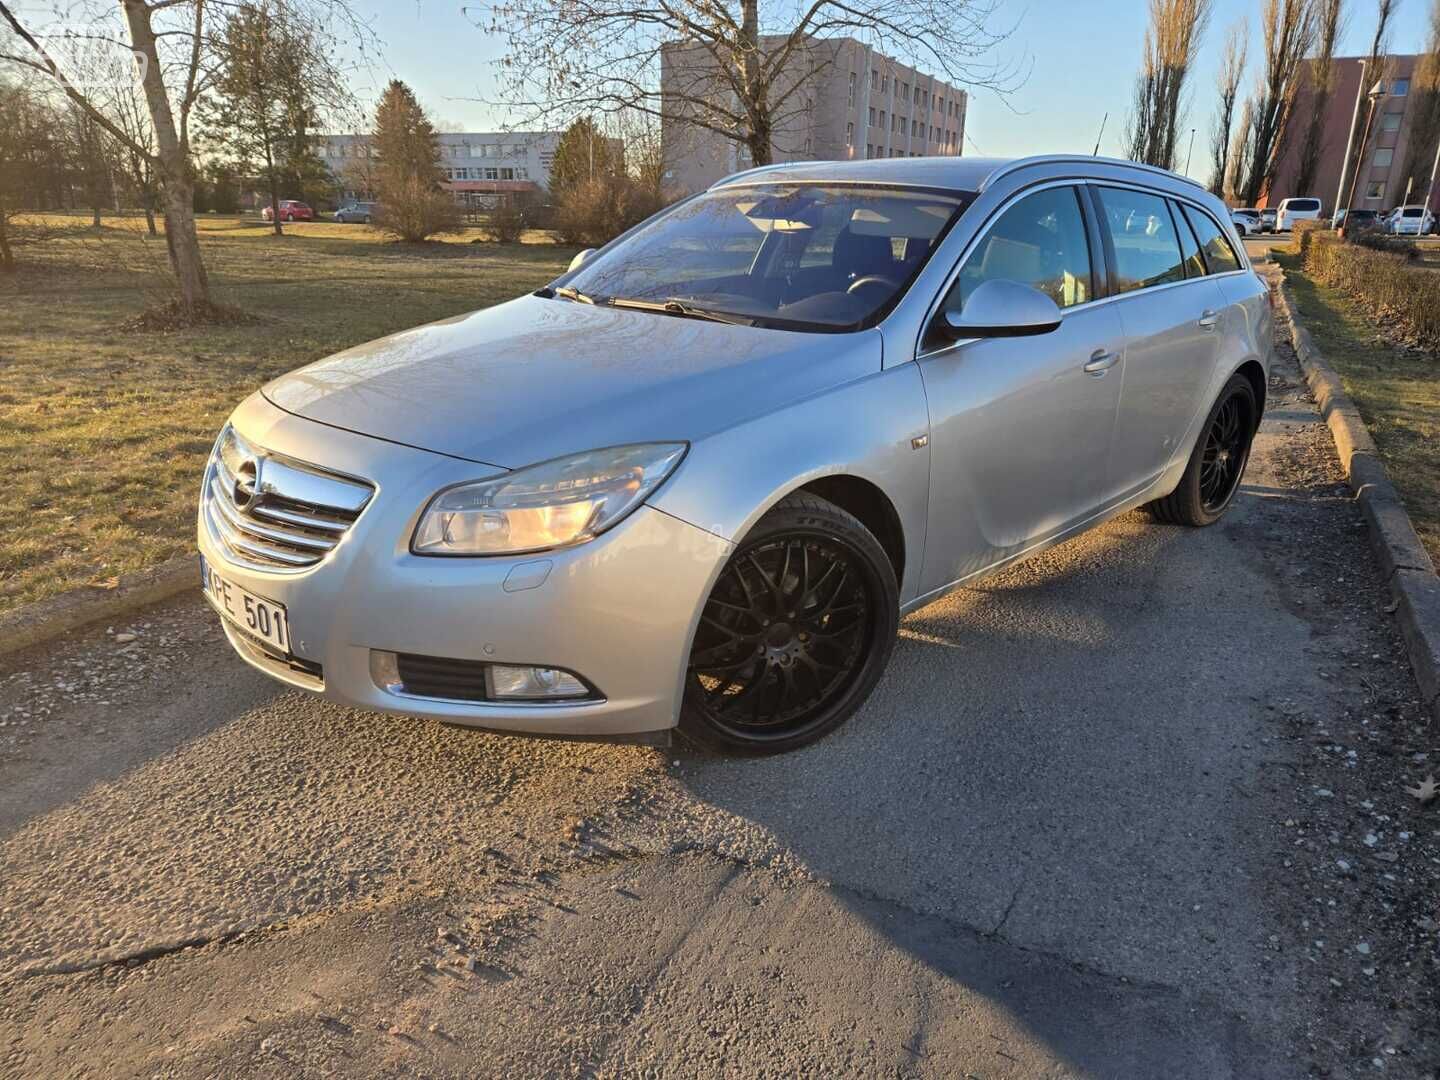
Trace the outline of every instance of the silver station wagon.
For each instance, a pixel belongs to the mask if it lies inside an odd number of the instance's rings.
[[[532,295],[361,345],[274,380],[238,407],[218,437],[204,480],[198,531],[205,590],[238,654],[276,679],[355,705],[495,730],[656,740],[677,726],[696,743],[728,753],[764,753],[799,748],[839,726],[865,702],[889,662],[900,616],[958,586],[1142,504],[1166,524],[1208,526],[1233,500],[1263,407],[1272,347],[1268,300],[1221,203],[1192,182],[1158,169],[1085,156],[1012,160],[934,158],[778,165],[734,175],[575,260],[566,274]]]

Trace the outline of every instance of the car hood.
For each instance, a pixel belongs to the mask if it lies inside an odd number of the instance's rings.
[[[694,440],[881,369],[881,333],[815,334],[729,325],[688,318],[527,296],[498,306],[404,331],[336,354],[274,380],[262,389],[266,399],[287,412],[347,430],[508,470],[570,453],[632,442]]]

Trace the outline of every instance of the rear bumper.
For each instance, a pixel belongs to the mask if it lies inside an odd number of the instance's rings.
[[[669,729],[678,718],[689,646],[703,602],[732,547],[727,541],[645,505],[599,538],[569,549],[512,558],[441,558],[412,556],[407,547],[418,514],[435,490],[494,470],[334,429],[286,414],[256,395],[231,418],[238,431],[255,445],[374,481],[377,494],[337,546],[319,563],[300,572],[262,572],[231,563],[201,517],[197,542],[206,562],[228,580],[286,608],[294,661],[277,658],[227,623],[226,633],[241,659],[274,678],[346,704],[492,729],[559,735],[625,735]],[[372,675],[372,650],[452,659],[564,668],[583,677],[598,691],[598,700],[566,703],[476,702],[412,696]]]

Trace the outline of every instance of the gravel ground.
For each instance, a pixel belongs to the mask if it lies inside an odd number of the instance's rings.
[[[1193,533],[1131,515],[912,615],[876,698],[840,733],[803,753],[759,762],[723,762],[686,751],[510,739],[344,709],[272,685],[231,657],[202,602],[186,598],[0,664],[0,1076],[849,1075],[1016,1077],[1434,1076],[1438,1067],[1436,882],[1440,875],[1440,809],[1406,794],[1434,769],[1437,737],[1424,720],[1358,514],[1288,355],[1238,504],[1220,527]]]

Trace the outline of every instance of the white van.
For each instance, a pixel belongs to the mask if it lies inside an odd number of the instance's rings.
[[[1295,222],[1303,220],[1311,220],[1319,218],[1321,211],[1321,203],[1319,199],[1311,197],[1294,197],[1282,200],[1278,208],[1275,228],[1277,232],[1291,231]]]

